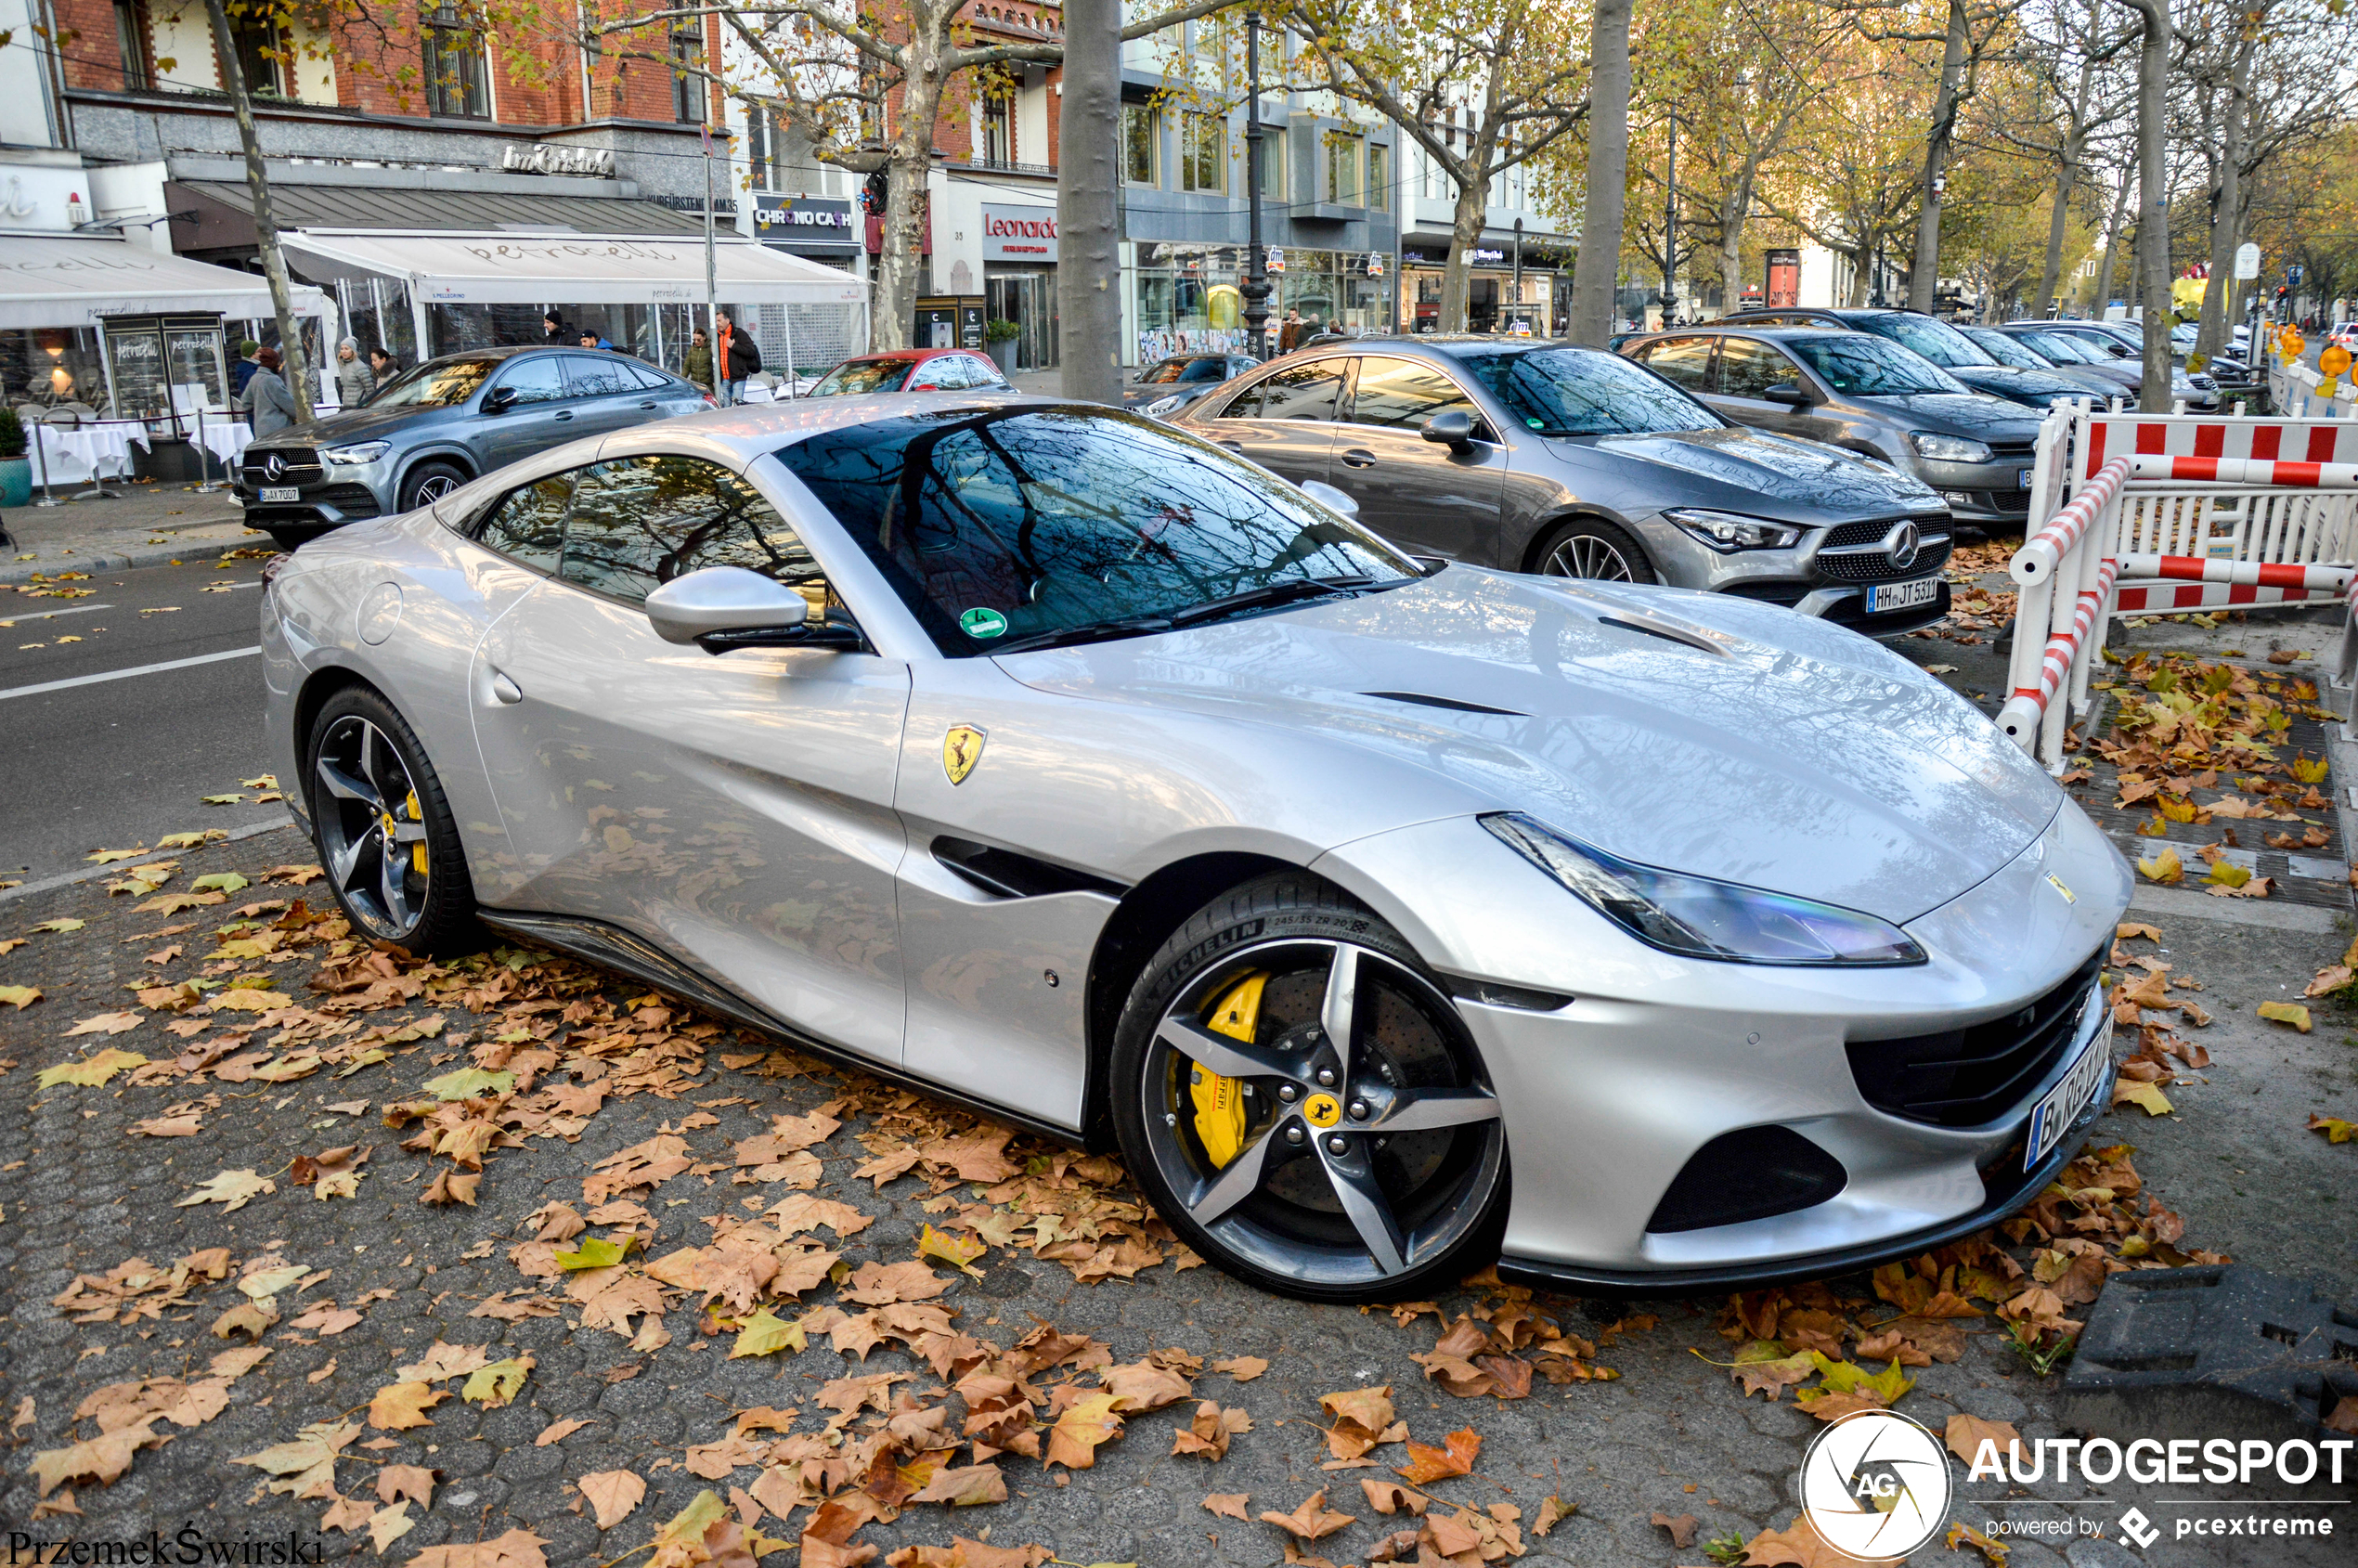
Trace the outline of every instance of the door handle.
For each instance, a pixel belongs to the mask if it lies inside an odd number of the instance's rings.
[[[557,421],[563,421],[571,420],[575,417],[571,410],[561,410],[552,417]]]
[[[1245,450],[1242,443],[1235,440],[1225,439],[1217,439],[1214,444],[1225,449],[1240,454]]]
[[[652,399],[639,403],[639,407],[642,409],[654,409],[657,406],[657,402]]]
[[[524,697],[523,690],[505,673],[495,671],[491,684],[492,693],[500,703],[510,705],[520,703]]]
[[[1341,453],[1339,460],[1345,465],[1355,468],[1365,468],[1374,466],[1378,460],[1373,453],[1362,448],[1350,448]]]

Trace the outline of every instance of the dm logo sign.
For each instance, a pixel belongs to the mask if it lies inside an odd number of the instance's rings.
[[[1918,1422],[1891,1411],[1871,1410],[1853,1413],[1832,1423],[1814,1439],[1806,1453],[1800,1484],[1801,1502],[1816,1531],[1830,1545],[1853,1558],[1901,1559],[1932,1538],[1945,1523],[1952,1496],[1948,1459],[1939,1441]]]

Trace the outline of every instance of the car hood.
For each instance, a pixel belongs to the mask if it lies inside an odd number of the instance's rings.
[[[2079,385],[2054,374],[2001,365],[1949,367],[1950,376],[1979,391],[2015,402],[2044,408],[2053,397],[2079,395],[2083,390]]]
[[[390,436],[397,431],[434,417],[461,411],[457,409],[407,406],[386,408],[363,407],[323,415],[307,424],[276,434],[270,441],[254,445],[320,447]]]
[[[1967,435],[1987,441],[2028,443],[2036,439],[2040,420],[2021,406],[1986,394],[1928,393],[1854,398],[1860,405],[1904,417],[1920,428]]]
[[[1331,746],[1328,777],[1251,780],[1259,788],[1398,790],[1404,799],[1432,797],[1405,775],[1446,781],[1469,812],[1521,810],[1627,860],[1826,901],[1904,923],[1992,875],[2046,827],[2065,801],[2057,786],[1977,710],[1937,680],[1868,639],[1774,606],[1677,590],[1561,581],[1458,566],[1404,588],[1187,630],[1001,658],[1009,675],[1045,693],[1213,719],[1226,735],[1222,751],[1250,774],[1258,728]]]
[[[1813,524],[1886,517],[1901,512],[1937,512],[1942,506],[1935,491],[1898,470],[1832,447],[1736,427],[1698,431],[1550,439],[1547,447],[1568,457],[1586,451],[1613,465],[1617,476],[1629,476],[1635,464],[1654,470],[1652,483],[1638,486],[1661,495],[1665,504],[1729,507],[1747,512]]]

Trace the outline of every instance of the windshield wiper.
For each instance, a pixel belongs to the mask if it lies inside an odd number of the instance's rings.
[[[1169,617],[1174,626],[1185,627],[1198,625],[1253,610],[1276,606],[1309,598],[1351,595],[1372,585],[1374,579],[1362,574],[1322,578],[1296,579],[1265,585],[1219,598],[1174,613]]]
[[[1174,629],[1175,621],[1168,616],[1140,616],[1089,623],[1033,634],[987,650],[992,655],[1017,652],[1087,643]]]

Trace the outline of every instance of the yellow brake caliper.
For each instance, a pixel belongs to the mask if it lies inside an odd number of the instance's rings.
[[[1248,1121],[1239,1082],[1191,1063],[1191,1096],[1195,1110],[1195,1128],[1215,1168],[1224,1168],[1239,1152]],[[1255,971],[1239,981],[1216,1006],[1207,1025],[1213,1031],[1250,1043],[1253,1042],[1266,975]]]
[[[428,857],[425,842],[421,839],[412,844],[411,856],[413,869],[421,875],[428,873]],[[406,808],[411,823],[422,823],[421,806],[417,795],[413,789],[407,797]]]

